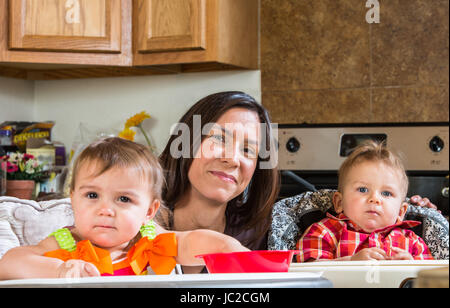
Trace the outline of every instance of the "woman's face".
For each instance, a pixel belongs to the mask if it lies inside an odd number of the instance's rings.
[[[255,112],[242,108],[234,108],[229,110],[219,118],[217,122],[203,129],[203,133],[207,136],[203,141],[200,148],[196,154],[188,173],[188,177],[191,184],[192,193],[196,194],[201,198],[205,198],[213,201],[219,204],[223,204],[233,199],[242,193],[248,185],[254,173],[257,164],[257,160],[259,152],[261,128],[259,118]]]

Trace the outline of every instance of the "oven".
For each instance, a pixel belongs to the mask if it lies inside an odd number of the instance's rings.
[[[278,160],[282,178],[280,198],[286,198],[307,191],[323,189],[337,189],[338,178],[337,173],[341,164],[356,146],[365,140],[369,139],[386,142],[387,147],[402,155],[410,182],[408,196],[417,194],[429,198],[448,218],[449,206],[448,191],[449,183],[449,123],[384,124],[316,125],[278,125],[278,137],[279,153]]]

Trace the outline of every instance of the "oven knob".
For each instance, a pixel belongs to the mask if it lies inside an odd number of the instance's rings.
[[[293,137],[287,141],[286,147],[289,152],[293,153],[298,152],[301,146],[301,145],[297,138]]]
[[[443,150],[445,145],[443,140],[438,136],[435,136],[430,140],[429,145],[430,149],[434,152],[438,153],[442,151]]]
[[[442,189],[442,193],[441,191],[443,197],[445,198],[449,198],[449,187],[446,187]]]

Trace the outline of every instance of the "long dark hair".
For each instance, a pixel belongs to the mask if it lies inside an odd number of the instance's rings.
[[[190,187],[188,172],[191,166],[193,158],[205,136],[194,136],[194,115],[200,115],[202,124],[214,123],[227,111],[234,108],[243,108],[254,112],[258,115],[260,122],[266,124],[265,141],[273,140],[270,118],[266,109],[256,102],[254,98],[242,92],[223,92],[206,96],[189,109],[180,120],[178,125],[187,125],[190,130],[190,153],[189,158],[174,158],[171,154],[171,145],[180,135],[172,135],[160,157],[161,164],[166,175],[167,186],[163,189],[162,198],[169,211],[173,213],[175,205]],[[248,188],[238,196],[228,202],[226,212],[226,220],[227,228],[231,228],[235,234],[255,228],[254,238],[250,239],[247,245],[262,238],[269,229],[272,209],[278,195],[280,178],[277,167],[270,169],[259,169],[260,161],[269,161],[271,156],[264,158],[258,157],[257,166]],[[272,147],[274,142],[265,142]]]

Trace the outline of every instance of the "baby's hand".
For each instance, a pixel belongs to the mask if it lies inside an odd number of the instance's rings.
[[[351,257],[351,261],[376,260],[385,260],[388,258],[384,250],[381,249],[376,247],[372,247],[374,248],[366,248],[360,251]]]
[[[100,272],[98,270],[93,264],[80,260],[69,260],[60,265],[58,272],[58,278],[68,278],[93,277],[100,276]]]
[[[392,247],[392,250],[394,254],[389,258],[392,260],[414,260],[413,256],[407,251],[396,247]]]

